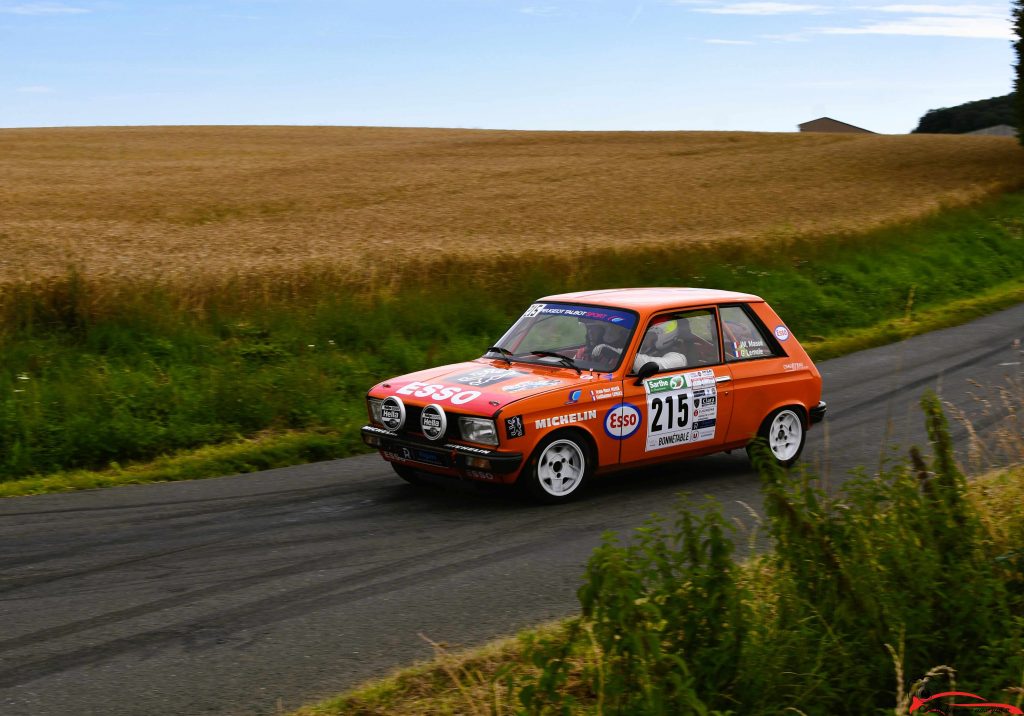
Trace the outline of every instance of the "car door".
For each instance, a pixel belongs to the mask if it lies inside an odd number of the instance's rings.
[[[631,373],[623,383],[622,421],[626,423],[623,432],[630,431],[622,438],[621,462],[625,464],[682,457],[688,454],[704,452],[723,442],[732,410],[731,371],[723,361],[718,314],[715,307],[680,309],[659,314],[651,319],[635,352],[630,358]],[[677,334],[677,340],[667,339],[661,349],[666,354],[684,354],[685,366],[676,366],[669,362],[655,374],[641,381],[636,378],[637,354],[658,360],[664,357],[646,353],[645,350],[659,352],[658,340],[650,337],[651,330],[663,325],[662,336]]]

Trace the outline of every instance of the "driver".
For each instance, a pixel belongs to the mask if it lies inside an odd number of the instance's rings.
[[[586,333],[586,345],[581,349],[579,357],[593,361],[602,367],[611,368],[617,362],[629,333],[629,329],[609,322],[592,320],[585,321]]]
[[[679,350],[683,333],[682,324],[686,325],[686,333],[689,333],[689,323],[684,319],[677,320],[663,320],[652,325],[646,333],[633,365],[633,371],[637,373],[644,364],[652,362],[658,365],[659,371],[672,370],[686,367],[688,363],[686,355]]]

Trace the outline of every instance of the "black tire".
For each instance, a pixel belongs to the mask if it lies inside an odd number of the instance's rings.
[[[768,453],[777,465],[789,468],[798,461],[806,441],[806,422],[803,410],[795,405],[773,411],[763,422],[758,432],[758,438],[763,440]],[[752,450],[749,445],[746,452],[753,458]]]
[[[425,480],[423,479],[418,471],[408,466],[392,462],[391,465],[395,473],[405,481],[415,486],[422,486],[426,484]]]
[[[567,502],[580,494],[595,466],[592,452],[587,441],[577,434],[564,432],[548,436],[538,445],[517,481],[520,488],[533,500],[549,504]]]

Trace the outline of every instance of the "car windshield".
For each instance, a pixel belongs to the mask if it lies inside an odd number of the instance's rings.
[[[488,356],[527,362],[556,365],[560,364],[584,370],[613,371],[618,367],[637,323],[637,314],[621,309],[561,303],[537,303],[530,306],[522,316],[488,352]]]

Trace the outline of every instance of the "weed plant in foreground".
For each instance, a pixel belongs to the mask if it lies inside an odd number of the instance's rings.
[[[887,227],[867,234],[669,246],[595,251],[580,259],[524,256],[447,260],[424,266],[400,266],[370,290],[327,272],[269,274],[183,288],[148,281],[100,282],[74,272],[45,284],[0,286],[0,484],[7,494],[128,481],[198,477],[205,472],[199,464],[126,472],[122,466],[220,444],[235,446],[209,463],[206,476],[341,456],[364,450],[356,429],[365,420],[364,391],[378,380],[426,367],[478,357],[536,296],[571,290],[634,285],[703,286],[756,293],[771,301],[816,359],[906,336],[904,318],[929,317],[928,329],[955,323],[1024,298],[1024,194],[1016,193],[965,209],[947,210],[919,223]],[[96,480],[59,477],[74,470],[106,470]],[[295,439],[302,432],[316,439]]]
[[[970,486],[953,458],[949,429],[937,397],[929,393],[922,400],[932,456],[927,459],[914,447],[907,461],[876,476],[859,475],[837,495],[826,495],[807,471],[785,472],[767,459],[758,460],[766,509],[764,523],[774,550],[736,565],[733,528],[716,505],[681,501],[671,521],[653,517],[627,543],[609,534],[590,559],[579,595],[583,615],[561,625],[530,633],[459,660],[442,653],[435,665],[406,672],[386,682],[298,712],[301,716],[404,714],[596,714],[630,716],[777,714],[905,714],[926,673],[933,685],[941,674],[954,674],[956,688],[1020,707],[1024,696],[1024,475],[1021,466]]]

